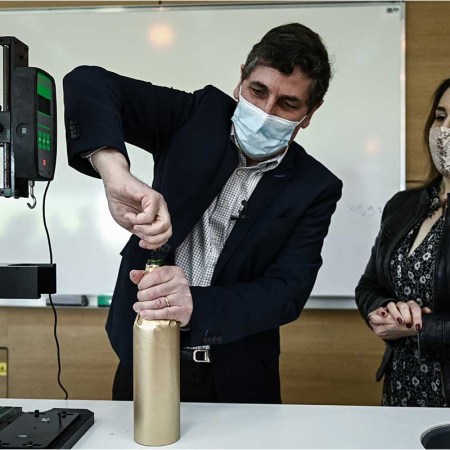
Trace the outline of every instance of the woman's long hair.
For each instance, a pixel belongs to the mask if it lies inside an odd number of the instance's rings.
[[[440,175],[433,162],[430,150],[429,143],[429,133],[432,125],[435,120],[435,112],[440,100],[442,96],[449,87],[450,89],[450,78],[448,78],[441,82],[441,83],[435,91],[433,95],[432,105],[425,124],[423,134],[423,139],[424,149],[426,153],[428,162],[428,170],[427,175],[425,180],[425,184],[429,183]]]

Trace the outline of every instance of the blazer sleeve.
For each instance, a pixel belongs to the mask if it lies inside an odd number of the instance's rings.
[[[318,197],[305,215],[301,218],[292,235],[281,249],[274,263],[267,268],[263,276],[252,282],[241,282],[227,286],[191,287],[194,306],[191,322],[190,345],[224,344],[236,341],[257,333],[276,328],[298,318],[312,290],[322,260],[320,255],[324,239],[327,234],[332,214],[341,195],[342,183],[334,177],[334,181]]]
[[[371,255],[364,272],[360,279],[358,284],[355,289],[355,300],[360,313],[368,325],[367,317],[370,312],[393,301],[392,297],[390,297],[386,287],[381,284],[379,279],[379,275],[376,264],[379,248],[379,243],[383,228],[383,223],[393,199],[391,199],[386,205],[383,211],[380,230],[371,251]]]
[[[165,150],[172,135],[187,119],[191,113],[194,103],[194,95],[173,89],[154,85],[150,83],[122,76],[99,67],[91,66],[79,66],[65,76],[63,81],[64,95],[66,135],[69,165],[88,175],[99,177],[87,159],[81,157],[84,152],[106,146],[117,149],[128,159],[125,142],[132,144],[152,153],[156,157]]]

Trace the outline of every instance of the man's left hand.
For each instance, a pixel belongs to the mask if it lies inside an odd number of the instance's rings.
[[[132,270],[130,273],[130,280],[137,285],[139,291],[137,297],[139,301],[133,305],[133,309],[142,317],[149,320],[174,320],[179,321],[181,326],[185,326],[189,323],[193,309],[193,302],[189,286],[183,270],[177,266],[164,266],[147,273],[141,270]]]

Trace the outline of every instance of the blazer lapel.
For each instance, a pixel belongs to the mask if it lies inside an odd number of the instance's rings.
[[[227,240],[216,264],[212,280],[213,283],[244,237],[253,225],[266,206],[275,196],[281,189],[295,172],[294,165],[295,149],[287,152],[283,160],[276,169],[264,173],[262,177],[248,201],[247,206],[247,211],[248,219],[237,220]]]
[[[174,232],[169,242],[172,248],[176,248],[181,244],[192,229],[224,186],[238,164],[238,157],[237,150],[229,138],[227,149],[224,153],[224,157],[212,182],[199,197],[197,201],[186,205],[178,211],[178,214],[173,213],[172,222],[179,225],[175,228],[174,226]]]

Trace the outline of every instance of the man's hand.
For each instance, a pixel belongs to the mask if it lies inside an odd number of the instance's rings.
[[[422,314],[431,313],[430,307],[421,308],[414,300],[406,302],[400,301],[396,303],[391,301],[386,307],[379,308],[369,313],[368,317],[369,323],[375,334],[382,339],[389,340],[393,340],[415,335],[422,329]]]
[[[180,267],[174,266],[164,266],[153,270],[146,274],[141,270],[134,270],[130,272],[130,278],[133,283],[137,284],[139,291],[137,297],[139,301],[133,305],[133,309],[145,319],[154,320],[174,320],[179,321],[182,327],[189,323],[193,309],[193,304],[190,289],[184,273]]]
[[[157,249],[167,242],[172,233],[171,223],[167,205],[162,195],[155,191],[150,187],[136,178],[131,174],[125,157],[115,149],[103,149],[93,155],[92,159],[103,180],[109,209],[114,220],[125,229],[138,236],[142,240],[138,243],[142,248],[151,249]]]

